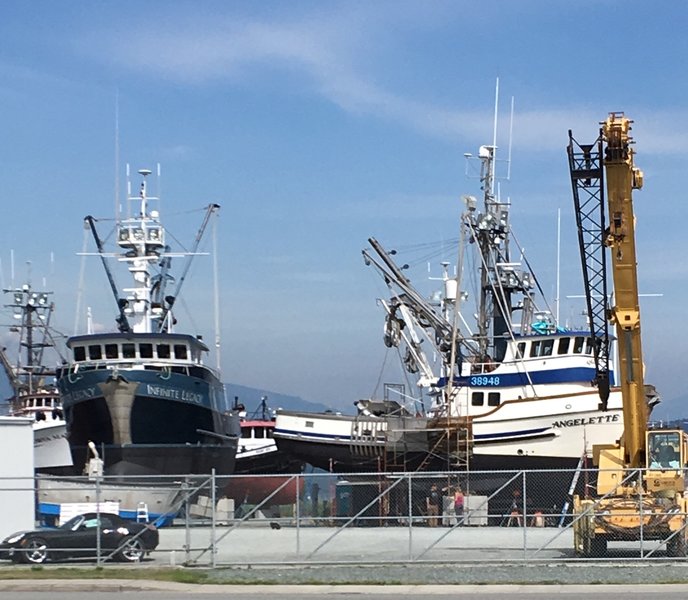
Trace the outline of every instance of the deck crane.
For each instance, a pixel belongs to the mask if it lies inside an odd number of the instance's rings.
[[[642,187],[643,173],[635,164],[630,132],[632,121],[616,111],[603,122],[598,139],[592,144],[580,145],[569,130],[568,152],[587,306],[593,342],[596,373],[595,383],[599,390],[602,408],[606,408],[611,383],[609,323],[615,326],[618,343],[620,384],[623,402],[624,432],[621,439],[593,449],[593,461],[597,468],[597,498],[574,497],[574,543],[577,554],[584,556],[598,556],[606,553],[608,541],[656,540],[666,544],[667,555],[686,556],[688,498],[684,498],[686,463],[688,459],[688,436],[680,429],[649,429],[642,351],[632,191]],[[607,250],[611,258],[614,305],[610,306],[607,288]]]
[[[84,226],[89,228],[96,244],[100,258],[107,276],[111,289],[116,300],[119,314],[116,320],[120,332],[127,333],[133,331],[126,315],[125,308],[127,305],[127,300],[120,296],[112,271],[109,264],[106,259],[104,245],[98,233],[95,223],[96,219],[90,215],[84,218]]]

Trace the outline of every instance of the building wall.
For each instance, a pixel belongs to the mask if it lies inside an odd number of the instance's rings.
[[[12,417],[0,417],[0,495],[2,499],[0,514],[0,540],[10,534],[21,530],[35,529],[34,462],[33,423],[31,419]]]

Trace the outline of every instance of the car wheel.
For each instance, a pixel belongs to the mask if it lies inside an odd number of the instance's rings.
[[[48,560],[49,554],[48,556],[47,542],[41,538],[32,538],[27,543],[25,547],[20,553],[20,557],[23,562],[29,564],[43,564]]]
[[[682,531],[672,537],[667,543],[667,555],[673,557],[685,557],[687,550],[686,544],[686,540],[683,535]]]
[[[117,559],[123,562],[140,562],[143,558],[146,552],[146,551],[142,543],[139,539],[127,538],[122,541],[122,548],[117,554]]]

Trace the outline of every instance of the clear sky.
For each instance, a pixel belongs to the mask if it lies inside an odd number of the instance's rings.
[[[612,1],[398,1],[350,2],[112,1],[6,0],[0,3],[0,150],[3,287],[11,285],[11,256],[13,252],[15,284],[28,277],[55,292],[55,326],[73,334],[85,215],[113,217],[116,185],[116,109],[119,105],[119,187],[124,189],[124,164],[136,169],[162,163],[163,222],[189,248],[203,215],[198,210],[210,202],[222,204],[218,233],[222,336],[221,360],[224,380],[291,394],[340,408],[373,394],[381,381],[396,381],[381,368],[395,361],[382,344],[383,315],[375,300],[385,289],[360,255],[371,235],[390,248],[457,238],[461,194],[478,194],[477,182],[465,176],[464,154],[492,141],[495,81],[500,80],[499,156],[506,158],[511,97],[515,107],[511,180],[500,184],[513,203],[512,223],[546,291],[555,297],[558,211],[562,218],[561,318],[580,316],[582,301],[564,298],[582,291],[566,153],[569,128],[580,142],[593,141],[608,111],[622,111],[635,120],[636,162],[645,172],[645,188],[635,195],[641,292],[664,295],[642,300],[646,375],[668,401],[682,396],[686,351],[683,311],[687,291],[685,172],[688,151],[687,4],[680,2]],[[201,256],[187,282],[178,329],[213,339],[212,259]],[[95,323],[112,328],[115,312],[99,262],[88,258],[82,307],[91,306]],[[411,275],[429,292],[426,265]]]

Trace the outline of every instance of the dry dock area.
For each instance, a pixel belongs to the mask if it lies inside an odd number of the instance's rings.
[[[157,564],[212,566],[269,566],[291,564],[346,564],[350,565],[447,563],[468,565],[483,564],[538,564],[553,562],[585,564],[590,561],[578,559],[573,551],[573,534],[569,528],[545,527],[357,527],[339,528],[333,527],[281,526],[278,530],[266,522],[246,523],[234,528],[227,526],[186,528],[182,527],[161,528],[160,545],[152,557]],[[607,561],[646,559],[665,560],[665,548],[655,542],[646,542],[642,551],[637,543],[610,545]],[[212,546],[213,534],[215,539],[215,555],[213,561]]]

